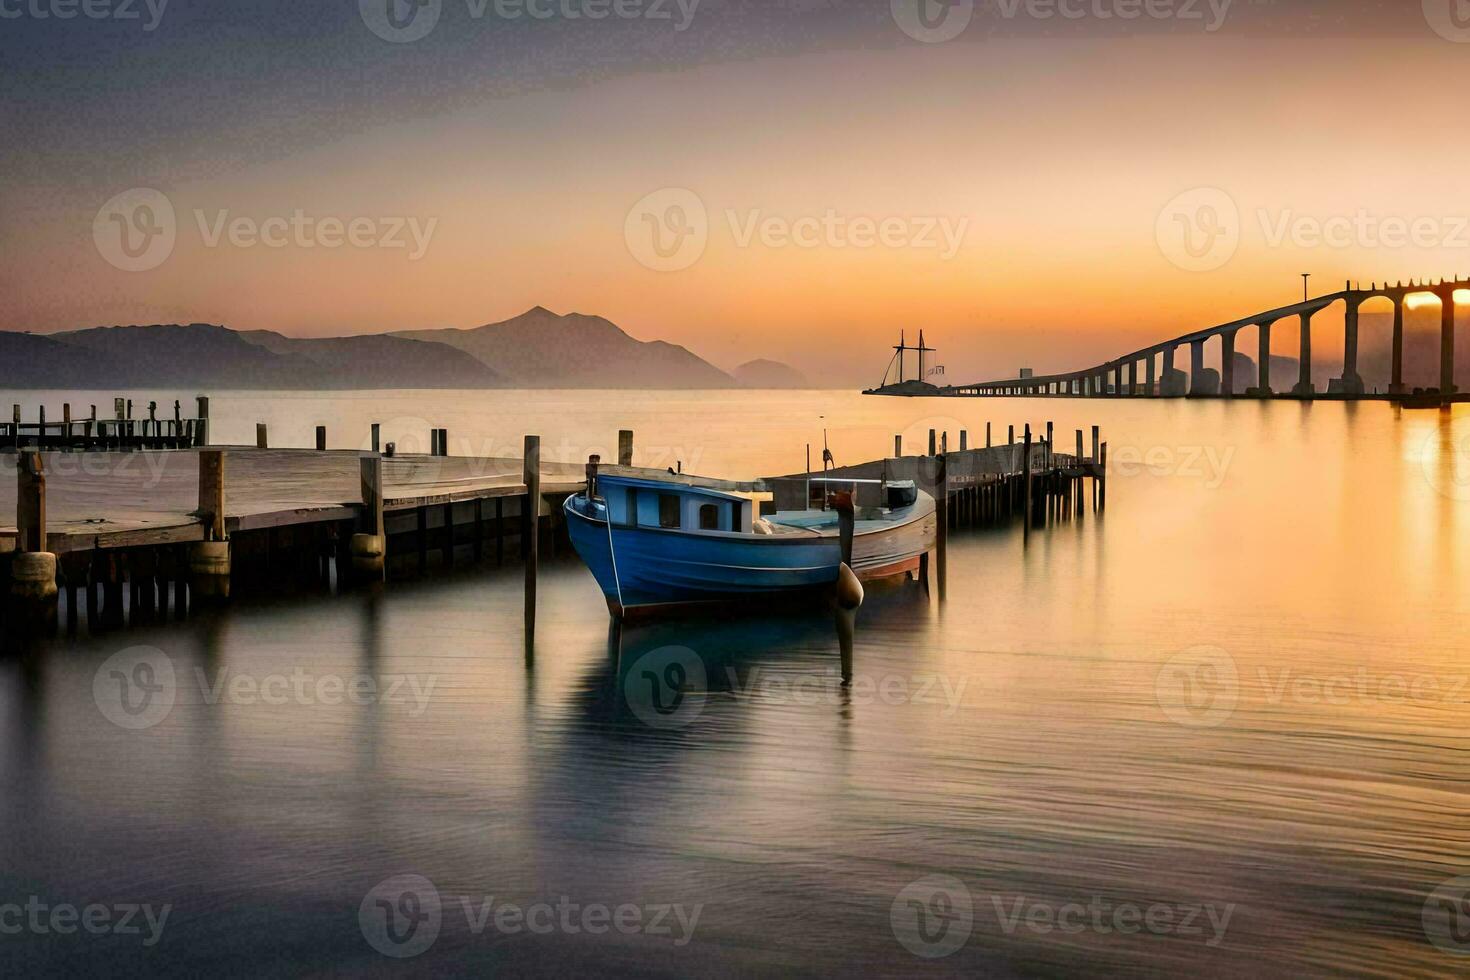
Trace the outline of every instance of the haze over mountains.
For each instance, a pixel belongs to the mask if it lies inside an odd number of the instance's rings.
[[[86,389],[169,387],[328,390],[411,388],[461,389],[519,387],[684,389],[793,386],[800,374],[776,362],[755,362],[738,369],[748,377],[735,378],[680,346],[658,341],[638,341],[604,318],[579,314],[559,315],[538,306],[521,316],[476,328],[428,330],[322,339],[299,339],[264,330],[240,331],[209,324],[98,327],[43,336],[0,331],[0,386],[15,388],[63,388]]]

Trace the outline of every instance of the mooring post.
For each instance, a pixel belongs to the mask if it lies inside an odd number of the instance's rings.
[[[58,598],[56,555],[47,551],[45,475],[41,453],[29,452],[20,455],[17,461],[17,552],[11,560],[11,595],[16,600],[21,615],[27,622],[47,626],[55,625]]]
[[[316,444],[316,450],[320,452],[325,451],[327,447],[327,431],[325,426],[320,425],[315,428]]]
[[[350,551],[353,579],[362,582],[381,582],[385,580],[386,558],[386,537],[384,523],[384,464],[382,455],[374,453],[360,458],[360,481],[362,508],[359,521],[359,532],[353,534],[350,543]]]
[[[195,435],[196,446],[207,446],[209,442],[209,428],[210,400],[208,396],[196,396],[196,409],[198,420]]]
[[[937,455],[937,431],[932,428],[928,430],[928,455],[932,457]]]
[[[1008,428],[1008,446],[1015,446],[1015,426],[1011,424]]]
[[[1099,471],[1100,474],[1099,479],[1100,483],[1099,490],[1099,510],[1105,510],[1106,504],[1107,482],[1107,442],[1101,444]]]
[[[523,475],[526,491],[524,507],[527,519],[525,532],[528,536],[526,551],[524,598],[524,613],[525,635],[528,646],[534,642],[536,611],[536,595],[539,549],[540,471],[540,437],[533,435],[527,435],[524,442]]]
[[[226,599],[230,596],[231,573],[230,545],[226,535],[225,470],[224,452],[217,450],[201,450],[199,454],[198,507],[196,514],[203,524],[204,540],[193,544],[189,556],[191,589],[195,599]]]
[[[986,449],[992,448],[992,433],[991,422],[986,422]]]
[[[1028,537],[1032,518],[1032,485],[1031,462],[1032,432],[1029,423],[1025,426],[1022,457],[1022,485],[1024,530],[1023,537]]]
[[[1046,428],[1046,457],[1045,466],[1049,471],[1052,467],[1053,455],[1054,422],[1048,420]]]
[[[260,449],[264,449],[268,448],[268,436],[266,423],[257,423],[256,430],[256,448]]]
[[[634,431],[630,430],[620,430],[619,435],[618,466],[631,467],[633,463]]]
[[[380,440],[381,428],[380,424],[375,422],[371,424],[371,453],[376,454],[381,453]]]
[[[948,450],[948,446],[947,437],[948,435],[947,430],[940,435],[940,455],[947,454]]]
[[[902,447],[902,434],[897,434],[894,438],[894,458],[901,458],[903,454]]]
[[[942,603],[946,595],[947,573],[947,541],[949,521],[949,499],[947,475],[947,454],[941,454],[936,458],[935,467],[936,522],[937,527],[935,557],[935,566],[939,597]]]
[[[63,420],[62,445],[64,448],[69,445],[71,436],[72,415],[70,403],[63,403]]]
[[[967,430],[961,429],[959,435],[959,448],[962,453],[968,451],[968,434]]]

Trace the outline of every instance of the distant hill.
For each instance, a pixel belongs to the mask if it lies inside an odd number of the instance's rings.
[[[317,386],[347,389],[430,388],[476,389],[500,386],[503,382],[498,374],[469,354],[444,344],[404,339],[385,335],[369,335],[323,339],[295,339],[270,331],[246,331],[238,335],[247,342],[289,359],[304,358],[316,366],[324,381]]]
[[[692,389],[737,387],[738,381],[679,345],[638,341],[604,318],[577,314],[561,316],[539,307],[513,319],[468,330],[445,329],[318,339],[297,339],[266,330],[238,331],[207,323],[97,327],[47,335],[0,331],[0,387],[94,389],[168,387],[229,388],[247,390],[343,390],[347,389],[531,387]],[[805,382],[793,370],[772,362],[751,362],[782,373],[783,387]]]
[[[579,314],[558,315],[539,306],[515,318],[467,330],[455,329],[397,332],[393,337],[446,344],[467,352],[502,376],[509,385],[522,387],[691,389],[735,387],[735,379],[682,347],[660,341],[640,342],[604,318]]]
[[[786,364],[766,359],[757,359],[745,363],[734,369],[732,373],[736,381],[744,387],[763,389],[806,388],[811,387],[806,377],[800,372]]]

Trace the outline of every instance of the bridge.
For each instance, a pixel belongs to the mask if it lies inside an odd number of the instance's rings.
[[[1385,298],[1393,302],[1392,375],[1389,397],[1408,395],[1403,381],[1405,308],[1410,295],[1436,295],[1442,304],[1439,387],[1427,393],[1445,398],[1455,395],[1455,291],[1470,288],[1470,278],[1432,282],[1346,284],[1343,290],[1197,331],[1132,352],[1105,363],[1066,373],[943,387],[927,386],[924,392],[915,391],[912,384],[874,389],[871,394],[934,394],[950,396],[1052,396],[1075,397],[1123,396],[1235,398],[1235,356],[1237,333],[1253,325],[1258,331],[1257,377],[1245,397],[1364,397],[1365,385],[1358,371],[1359,308],[1372,299]],[[1345,303],[1343,376],[1332,380],[1326,393],[1318,393],[1312,379],[1312,317],[1339,302]],[[1276,391],[1271,374],[1271,342],[1273,327],[1295,318],[1300,347],[1298,374],[1288,390]],[[1205,344],[1215,338],[1221,340],[1221,371],[1205,370]],[[1174,368],[1181,348],[1189,348],[1190,368],[1187,384],[1184,372]]]

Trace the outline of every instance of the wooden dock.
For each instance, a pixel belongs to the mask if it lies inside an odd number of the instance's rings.
[[[470,458],[231,446],[152,451],[0,451],[0,515],[17,515],[13,526],[0,519],[0,626],[7,638],[56,628],[61,610],[69,633],[85,622],[91,631],[184,616],[196,604],[252,591],[329,590],[414,574],[462,563],[505,562],[508,551],[526,564],[527,636],[534,629],[536,568],[543,539],[553,548],[561,528],[561,500],[584,489],[587,465],[541,461],[538,438],[530,436],[522,458]],[[1105,504],[1106,449],[1094,428],[1092,457],[1082,457],[1082,432],[1074,455],[1057,453],[1048,439],[1033,441],[1028,427],[1021,442],[970,450],[961,432],[959,451],[948,453],[947,436],[930,435],[930,453],[893,457],[829,471],[828,478],[914,480],[938,502],[937,580],[943,597],[948,528],[997,524],[1023,515],[1025,529],[1084,512],[1084,482],[1091,479],[1093,507]],[[803,474],[742,483],[687,477],[681,479],[747,492],[772,493],[783,508],[806,478]],[[668,479],[667,471],[634,469],[632,432],[620,433],[618,464],[602,471]],[[435,451],[448,446],[440,431]]]

